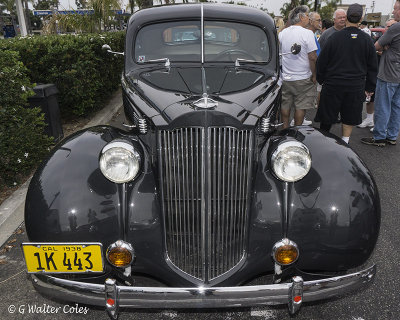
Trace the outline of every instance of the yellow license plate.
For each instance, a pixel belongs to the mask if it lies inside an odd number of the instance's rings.
[[[102,249],[102,243],[23,243],[22,246],[23,251],[28,273],[73,273],[102,272],[104,267]]]

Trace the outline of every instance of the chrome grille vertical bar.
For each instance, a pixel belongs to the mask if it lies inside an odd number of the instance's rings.
[[[226,128],[222,128],[223,132],[222,137],[223,141],[222,152],[222,197],[222,215],[221,219],[222,221],[221,226],[222,224],[221,233],[221,251],[218,257],[219,261],[219,268],[218,272],[221,273],[221,270],[225,269],[224,268],[224,259],[220,258],[225,256],[225,248],[223,240],[224,240],[225,236],[225,212],[226,208],[225,203],[225,181],[226,175],[225,171],[226,165]]]
[[[232,128],[228,128],[227,141],[228,149],[226,150],[227,156],[227,178],[226,201],[226,225],[225,223],[226,235],[224,241],[225,246],[224,263],[224,270],[229,270],[231,256],[230,258],[230,245],[228,241],[229,233],[229,226],[231,222],[231,209],[230,204],[231,204],[230,200],[231,194],[231,177],[230,173],[231,173],[232,160],[231,155],[232,147],[231,142]]]
[[[193,252],[193,260],[192,273],[190,274],[196,275],[196,267],[198,264],[196,253],[198,252],[196,245],[197,243],[195,237],[196,237],[195,226],[195,204],[194,183],[195,179],[194,172],[194,162],[195,156],[193,148],[194,143],[193,142],[193,133],[194,129],[190,129],[190,146],[191,152],[190,150],[191,160],[191,178],[192,176],[191,183],[191,202],[192,224],[192,231],[193,250],[196,252]]]
[[[202,255],[202,278],[206,280],[206,271],[208,268],[206,265],[206,247],[207,243],[206,239],[206,235],[208,235],[206,227],[206,184],[205,186],[206,180],[206,144],[207,144],[205,132],[206,131],[202,130],[201,141],[201,168],[200,166],[201,174],[201,195],[200,199],[201,203],[201,224],[202,230],[201,234],[202,238],[202,251],[201,249]]]
[[[180,195],[181,196],[180,201],[181,214],[182,226],[182,232],[183,254],[183,265],[185,270],[187,270],[187,256],[186,225],[186,219],[185,196],[185,174],[184,155],[183,140],[184,138],[183,129],[179,129],[179,138],[180,142],[179,146],[180,148],[178,156],[181,161],[181,165],[177,165],[180,168],[181,174],[179,181],[180,189],[181,190]]]
[[[189,129],[185,128],[184,140],[185,146],[185,163],[186,177],[184,190],[185,192],[185,205],[187,216],[186,218],[187,224],[185,227],[187,234],[188,248],[187,246],[188,254],[188,264],[187,268],[188,272],[192,273],[191,267],[193,264],[193,247],[191,244],[191,239],[190,220],[190,216],[189,199],[190,195],[189,184],[189,161],[188,138],[188,130]]]
[[[172,199],[173,197],[171,188],[167,185],[168,181],[172,181],[173,177],[172,174],[171,161],[171,150],[170,137],[171,133],[169,132],[164,132],[165,142],[166,140],[165,152],[168,153],[166,164],[167,179],[165,182],[165,189],[167,190],[167,194],[168,204],[167,202],[168,213],[167,218],[168,218],[167,222],[169,222],[170,226],[170,235],[169,240],[170,238],[169,246],[169,250],[175,259],[175,237],[173,228],[174,222],[173,224],[174,219],[171,215],[173,211],[173,206]]]
[[[234,182],[235,170],[235,153],[236,147],[235,142],[236,132],[232,130],[231,156],[231,170],[230,177],[231,175],[230,192],[230,228],[228,244],[229,244],[229,248],[230,264],[229,268],[233,267],[235,263],[234,254],[234,247],[235,247],[233,235],[234,229],[234,203],[235,199],[234,194],[235,186]]]
[[[245,197],[246,201],[245,212],[244,216],[245,216],[244,222],[242,227],[244,230],[244,240],[243,240],[245,243],[247,235],[247,226],[249,218],[247,213],[249,210],[250,201],[249,203],[250,192],[249,187],[250,189],[250,180],[251,176],[252,164],[253,158],[252,160],[253,150],[253,133],[250,131],[246,131],[247,143],[247,175],[245,189]],[[244,253],[246,248],[246,244],[244,243],[242,248],[243,253]]]

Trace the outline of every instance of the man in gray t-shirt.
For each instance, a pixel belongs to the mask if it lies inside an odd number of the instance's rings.
[[[400,129],[400,0],[396,0],[394,6],[393,14],[394,18],[397,22],[390,27],[383,36],[376,41],[375,45],[376,51],[383,52],[380,61],[377,84],[376,89],[374,121],[375,124],[372,138],[362,138],[360,141],[366,144],[378,146],[395,145]]]
[[[327,31],[324,31],[319,39],[320,46],[322,50],[326,43],[326,42],[331,35],[338,31],[342,30],[346,25],[346,11],[342,9],[337,9],[334,13],[333,17],[334,23],[334,25],[326,30]]]

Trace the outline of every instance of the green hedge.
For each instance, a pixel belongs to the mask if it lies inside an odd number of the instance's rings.
[[[104,105],[104,100],[110,96],[118,87],[123,66],[123,57],[105,53],[101,48],[103,44],[109,44],[114,51],[123,51],[125,32],[115,32],[115,33],[71,35],[37,36],[0,41],[0,49],[12,50],[19,52],[21,60],[27,68],[30,80],[35,83],[55,83],[59,91],[58,100],[63,117],[72,115],[82,116],[97,110]]]
[[[48,151],[52,143],[53,139],[44,135],[44,116],[39,108],[27,108],[27,99],[34,94],[30,88],[34,87],[30,81],[28,75],[28,71],[21,61],[17,51],[6,50],[8,51],[0,50],[0,157],[0,186],[16,184],[37,165]]]

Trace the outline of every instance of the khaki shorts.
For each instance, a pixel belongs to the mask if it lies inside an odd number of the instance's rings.
[[[317,95],[316,86],[310,79],[303,79],[305,80],[287,81],[283,81],[282,88],[282,100],[281,109],[288,110],[292,107],[295,109],[309,109],[314,108],[315,103]]]

